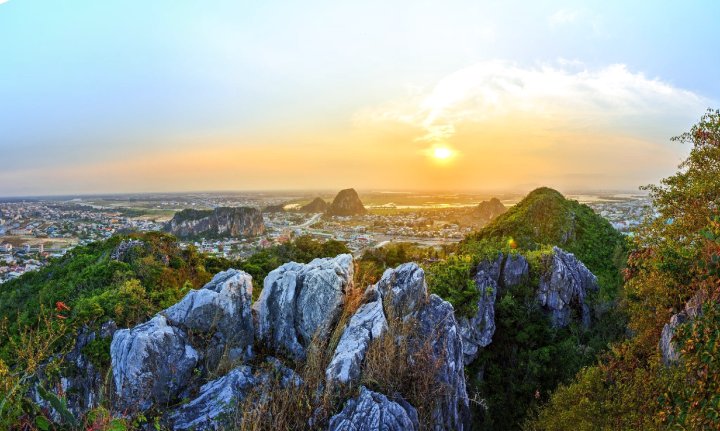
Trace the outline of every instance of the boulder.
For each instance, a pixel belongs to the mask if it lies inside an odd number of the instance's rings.
[[[132,329],[124,329],[116,331],[113,337],[110,350],[114,384],[118,410],[146,410],[156,403],[167,403],[174,399],[181,390],[186,386],[199,359],[199,354],[189,343],[186,335],[181,329],[170,326],[164,316],[156,315],[153,319]]]
[[[338,382],[344,384],[357,380],[360,376],[362,369],[362,364],[371,341],[380,337],[387,329],[387,323],[382,306],[382,301],[376,286],[372,286],[367,289],[365,303],[359,307],[346,326],[338,343],[331,361],[326,370],[326,378],[328,382]]]
[[[250,275],[242,271],[231,269],[217,274],[202,289],[190,291],[181,301],[161,312],[170,324],[188,331],[203,333],[214,339],[212,348],[217,354],[209,355],[212,363],[209,368],[215,368],[223,352],[230,361],[246,360],[251,357],[254,334],[251,306],[252,299],[252,279]]]
[[[258,338],[277,351],[281,351],[296,359],[303,359],[306,353],[305,349],[317,333],[328,331],[340,315],[347,290],[352,287],[353,273],[353,260],[351,255],[345,254],[332,258],[316,259],[307,264],[288,263],[271,272],[264,281],[264,287],[257,302],[253,306],[257,323],[256,333]]]
[[[330,420],[328,430],[333,431],[404,431],[419,430],[417,411],[405,401],[400,398],[393,400],[388,399],[385,395],[361,387],[359,396],[346,402],[341,412],[333,416]]]
[[[427,297],[427,286],[425,281],[424,272],[416,263],[405,263],[393,269],[386,270],[376,286],[383,299],[385,313],[388,320],[399,319],[405,320],[423,305]]]
[[[438,430],[451,430],[462,431],[469,428],[469,401],[466,388],[464,369],[463,341],[455,317],[452,305],[436,295],[431,294],[428,302],[420,311],[418,315],[418,337],[414,342],[417,348],[425,349],[429,347],[430,358],[434,366],[436,384],[444,389],[438,396],[432,413],[433,429]]]
[[[305,266],[300,272],[300,278],[301,286],[296,304],[297,314],[297,330],[306,346],[319,330],[328,330],[330,324],[334,323],[341,313],[346,290],[352,288],[354,268],[353,256],[347,253],[333,258],[315,259]]]
[[[221,378],[208,382],[200,388],[198,396],[191,401],[178,407],[165,417],[165,421],[172,424],[172,429],[178,431],[190,430],[199,431],[220,429],[223,425],[227,425],[227,418],[237,404],[254,388],[258,381],[249,366],[241,366],[234,369]]]
[[[554,246],[552,255],[547,257],[550,261],[548,266],[549,270],[541,275],[540,282],[537,293],[537,298],[540,304],[550,313],[553,324],[559,327],[567,326],[570,322],[573,308],[579,311],[584,325],[589,327],[591,318],[589,306],[584,300],[589,292],[598,290],[597,278],[572,254]]]
[[[299,386],[302,382],[299,376],[292,370],[286,367],[276,358],[269,357],[265,360],[265,365],[256,370],[244,365],[236,368],[220,378],[208,382],[200,388],[197,397],[189,402],[178,407],[164,416],[163,421],[177,431],[193,430],[198,431],[225,429],[232,426],[232,415],[236,406],[253,390],[262,390],[263,396],[270,395],[270,383],[276,378],[282,388],[291,385]]]

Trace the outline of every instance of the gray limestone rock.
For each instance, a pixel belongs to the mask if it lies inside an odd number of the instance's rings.
[[[388,399],[385,395],[371,391],[362,386],[359,396],[346,402],[341,412],[331,418],[329,424],[329,431],[419,431],[418,416],[416,410],[402,399],[395,401]]]
[[[464,364],[470,364],[477,358],[480,348],[485,347],[492,342],[492,337],[495,332],[495,305],[498,289],[497,281],[484,271],[478,271],[474,279],[475,285],[479,292],[479,297],[477,307],[477,311],[472,318],[461,316],[457,319],[463,343]]]
[[[359,378],[362,370],[362,364],[371,341],[380,337],[387,329],[387,323],[382,306],[382,301],[376,287],[371,286],[365,296],[372,299],[360,306],[350,320],[343,332],[335,351],[332,359],[326,370],[326,377],[328,382],[337,382],[346,384]]]
[[[197,397],[189,402],[180,406],[166,416],[165,420],[172,424],[172,429],[177,431],[191,430],[200,431],[221,429],[223,425],[227,425],[228,416],[232,413],[234,407],[240,401],[254,388],[258,381],[249,366],[241,366],[234,369],[224,376],[209,382],[202,386]]]
[[[376,285],[383,299],[385,313],[388,320],[399,319],[406,319],[410,316],[423,305],[427,298],[427,286],[425,281],[424,272],[416,263],[405,263],[393,269],[389,269],[385,271],[382,277]]]
[[[586,327],[590,325],[590,310],[585,300],[589,291],[598,291],[598,285],[597,278],[572,254],[564,251],[557,247],[553,247],[553,254],[549,258],[549,269],[541,278],[537,293],[537,298],[540,304],[550,312],[553,324],[559,327],[565,326],[570,323],[573,307],[581,313],[583,323]]]
[[[231,269],[219,273],[201,289],[189,292],[181,301],[161,312],[170,324],[188,331],[199,332],[214,336],[214,343],[213,350],[220,352],[220,357],[224,351],[230,361],[245,360],[251,358],[254,333],[251,307],[252,295],[252,280],[250,275],[242,271]],[[217,362],[220,358],[214,357],[212,362]],[[216,363],[209,368],[215,368]]]
[[[437,400],[432,413],[434,430],[452,430],[461,431],[469,429],[469,401],[466,388],[464,368],[463,341],[454,314],[453,306],[432,293],[426,306],[422,308],[418,316],[419,332],[420,336],[415,341],[417,348],[429,347],[424,343],[429,343],[431,358],[435,366],[435,376],[436,384],[444,388]]]
[[[296,359],[305,358],[305,349],[316,334],[328,331],[340,315],[347,290],[352,287],[353,273],[353,262],[351,254],[344,254],[333,258],[316,259],[307,264],[288,263],[271,272],[264,281],[264,287],[257,302],[253,306],[257,324],[257,337],[276,350],[286,353]]]
[[[509,254],[505,260],[502,272],[501,283],[504,288],[510,288],[521,285],[529,280],[529,264],[525,257],[519,254]]]
[[[183,431],[187,430],[200,431],[227,429],[232,426],[232,416],[237,405],[252,391],[261,391],[262,396],[272,396],[270,383],[278,380],[281,388],[291,385],[299,386],[302,382],[299,376],[292,370],[286,367],[276,358],[268,357],[265,362],[265,366],[255,370],[248,366],[241,366],[234,369],[222,377],[208,382],[200,388],[198,394],[193,400],[181,405],[165,415],[163,421],[174,430]]]
[[[164,403],[173,400],[188,382],[199,359],[199,354],[188,342],[186,334],[181,330],[169,325],[165,317],[158,315],[149,321],[130,329],[123,329],[115,332],[111,345],[111,358],[114,384],[119,410],[144,410],[156,403]]]

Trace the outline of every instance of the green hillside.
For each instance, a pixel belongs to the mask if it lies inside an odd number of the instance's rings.
[[[472,253],[479,249],[487,249],[489,245],[496,248],[505,249],[513,247],[527,251],[539,250],[545,246],[557,246],[576,255],[598,278],[601,286],[606,297],[614,297],[622,281],[620,273],[625,259],[625,239],[608,221],[597,214],[589,207],[573,200],[568,200],[560,193],[550,188],[543,187],[532,191],[520,202],[479,231],[468,236],[461,244],[460,249],[464,252]]]

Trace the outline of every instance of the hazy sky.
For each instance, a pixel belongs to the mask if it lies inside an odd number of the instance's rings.
[[[532,188],[543,184],[564,189],[631,189],[673,173],[689,149],[668,139],[688,129],[708,107],[720,107],[719,1],[572,1],[324,1],[0,0],[0,196],[105,192],[322,188],[486,190]]]

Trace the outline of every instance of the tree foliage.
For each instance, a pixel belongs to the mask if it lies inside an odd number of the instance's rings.
[[[586,429],[720,429],[720,390],[718,353],[720,348],[720,314],[718,310],[720,298],[720,279],[717,267],[720,260],[720,225],[717,218],[720,201],[720,111],[709,110],[690,131],[673,140],[693,145],[689,156],[680,166],[676,174],[662,180],[659,185],[648,186],[657,216],[646,221],[636,234],[625,272],[625,284],[623,288],[623,307],[628,314],[631,338],[614,346],[612,350],[595,365],[578,374],[575,382],[558,390],[536,419],[527,426],[532,429],[555,430],[573,428]],[[691,297],[704,298],[702,314],[677,327],[673,341],[681,353],[678,364],[665,366],[660,359],[659,343],[661,331],[672,315],[681,312]]]

